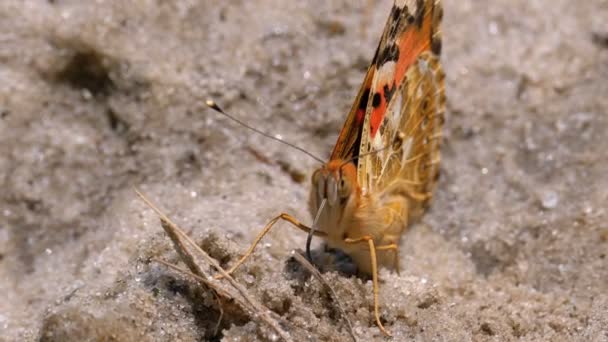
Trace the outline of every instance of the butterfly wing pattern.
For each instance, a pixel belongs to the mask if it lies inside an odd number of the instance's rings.
[[[443,11],[439,1],[418,1],[398,1],[392,9],[391,17],[399,19],[387,23],[379,48],[379,56],[374,63],[376,69],[361,135],[357,180],[363,190],[363,194],[384,191],[396,182],[408,187],[408,196],[414,200],[410,206],[410,219],[417,218],[428,204],[439,173],[439,148],[445,108],[444,75],[439,60],[441,49],[441,32],[439,28]]]

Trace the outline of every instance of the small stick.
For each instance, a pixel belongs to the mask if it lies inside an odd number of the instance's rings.
[[[219,315],[217,322],[214,328],[214,332],[213,335],[216,336],[218,335],[219,331],[224,315],[224,311],[222,307],[222,303],[221,300],[217,294],[215,294],[215,299],[216,299],[218,303]]]
[[[225,298],[233,300],[238,303],[242,307],[247,307],[247,304],[245,303],[239,298],[227,292],[223,289],[207,279],[197,275],[188,270],[184,269],[160,259],[153,258],[150,260],[159,263],[180,273],[190,276],[204,285],[212,289],[214,292],[215,297],[218,303],[218,308],[220,314],[218,320],[214,329],[214,336],[217,336],[220,325],[223,318],[224,312],[221,304],[220,295]]]
[[[240,298],[236,297],[232,294],[219,286],[213,282],[190,271],[173,264],[157,258],[152,258],[151,261],[159,263],[163,265],[180,273],[184,274],[193,278],[201,283],[217,292],[217,294],[225,298],[233,300],[240,303]],[[246,302],[241,304],[246,307],[247,306]]]
[[[186,234],[176,225],[161,211],[145,197],[142,193],[135,189],[136,194],[158,215],[161,221],[161,225],[173,242],[176,250],[182,259],[191,270],[195,274],[203,278],[213,279],[204,272],[202,267],[196,262],[194,253],[201,257],[208,263],[212,265],[223,277],[229,281],[233,288],[237,290],[242,297],[253,309],[254,317],[259,317],[266,323],[285,341],[293,341],[288,333],[284,331],[276,320],[272,318],[269,310],[250,296],[245,288],[241,285],[222,268],[216,260],[212,258],[204,251]],[[194,251],[189,251],[191,247]]]
[[[354,342],[358,342],[356,336],[354,333],[353,328],[340,302],[336,293],[326,280],[324,279],[322,275],[306,258],[296,251],[291,251],[294,258],[316,278],[317,278],[322,285],[328,289],[337,305],[340,312],[341,316],[347,325],[348,331]]]

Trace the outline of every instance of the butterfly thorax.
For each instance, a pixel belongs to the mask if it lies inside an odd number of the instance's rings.
[[[353,162],[345,162],[339,159],[334,159],[315,171],[312,177],[312,187],[309,199],[309,209],[313,218],[318,215],[317,230],[324,233],[324,238],[329,247],[339,249],[349,254],[362,273],[370,274],[369,251],[359,245],[346,243],[347,239],[357,239],[367,236],[371,236],[377,245],[396,244],[407,224],[409,208],[409,200],[401,193],[393,193],[386,191],[363,193],[361,186],[357,183],[357,168]],[[383,266],[394,267],[394,256],[383,252],[378,252],[378,263]],[[322,200],[326,200],[324,207],[320,210]]]

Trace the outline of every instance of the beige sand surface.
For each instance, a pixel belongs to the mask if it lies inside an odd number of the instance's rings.
[[[210,95],[241,119],[327,158],[374,49],[392,1],[384,0],[367,10],[366,1],[207,0],[151,1],[1,0],[0,9],[0,341],[182,341],[203,340],[249,341],[272,339],[272,332],[256,318],[233,310],[223,317],[218,335],[213,333],[219,315],[214,297],[191,280],[149,260],[153,257],[179,262],[154,213],[135,197],[132,186],[139,187],[213,256],[229,266],[268,220],[283,210],[310,222],[306,209],[309,173],[318,165],[308,157],[237,126],[204,107],[203,102]],[[448,107],[441,178],[432,209],[401,241],[401,275],[381,271],[382,316],[396,340],[445,341],[608,341],[608,9],[608,1],[524,0],[463,1],[445,0],[443,65],[447,73]],[[298,277],[288,262],[290,250],[304,247],[304,235],[282,223],[236,276],[252,295],[289,323],[285,328],[296,338],[315,340],[350,340],[333,300],[316,280]],[[383,339],[373,321],[371,282],[330,272],[324,276],[333,284],[360,341]]]

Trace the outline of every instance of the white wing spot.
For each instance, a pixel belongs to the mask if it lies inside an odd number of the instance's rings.
[[[409,156],[411,152],[413,141],[413,137],[409,137],[402,145],[402,151],[403,149],[402,158],[401,164],[404,165],[409,158]]]
[[[390,123],[392,128],[397,128],[399,125],[399,121],[401,116],[402,104],[402,92],[398,90],[397,94],[395,94],[391,100],[392,105],[389,109],[390,113]]]
[[[379,131],[378,131],[373,139],[372,144],[372,151],[378,151],[384,148],[384,146],[381,132]]]
[[[428,72],[428,64],[427,60],[422,58],[418,58],[418,67],[422,74]]]
[[[416,93],[416,97],[417,99],[421,99],[423,97],[424,93],[422,87],[422,85],[419,85],[417,88]]]

